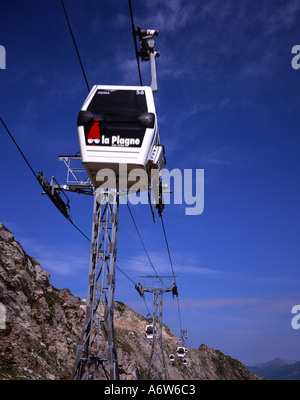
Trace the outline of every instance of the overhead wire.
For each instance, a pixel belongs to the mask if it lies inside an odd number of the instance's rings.
[[[129,280],[135,285],[137,284],[125,273],[125,272],[116,265],[116,268],[125,275],[128,279]]]
[[[142,238],[138,228],[136,222],[129,205],[128,202],[129,201],[126,201],[127,207],[129,211],[131,218],[134,224],[136,230],[141,242],[144,249],[146,255],[149,261],[149,262],[155,273],[156,277],[158,277],[158,273],[157,272],[149,255]]]
[[[74,35],[72,30],[68,16],[63,0],[61,0],[61,2],[65,15],[68,25],[73,42],[81,68],[84,78],[88,90],[90,93],[90,88],[85,72],[83,65],[78,49]]]
[[[163,220],[162,214],[160,215],[163,231],[166,243],[168,253],[171,267],[173,275],[174,279],[175,277],[175,276],[172,260],[170,251],[168,242],[165,228]]]
[[[0,116],[0,120],[3,126],[10,137],[11,139],[14,143],[21,155],[31,171],[34,176],[39,183],[40,183],[37,175],[34,171],[29,162],[25,156],[21,149],[15,140],[13,136],[8,128],[1,117]]]
[[[137,285],[125,272],[116,265],[116,267],[120,272],[124,274],[125,277],[127,277],[127,279],[131,281],[135,286],[136,288],[137,286]],[[148,306],[145,299],[145,296],[144,295],[140,297],[144,298],[143,299],[149,315],[150,314],[151,314],[149,310]]]
[[[132,33],[134,42],[135,52],[137,62],[138,72],[139,76],[140,86],[142,86],[142,78],[141,74],[139,58],[137,44],[136,39],[136,35],[134,23],[132,8],[131,0],[129,0],[129,5],[131,21]]]
[[[30,170],[40,185],[42,186],[39,180],[37,175],[33,169],[27,158],[24,154],[20,147],[14,138],[14,137],[11,132],[6,125],[1,117],[0,116],[0,120],[3,126],[20,153]],[[71,219],[66,217],[67,220],[83,235],[86,239],[90,241],[90,240],[78,227]]]
[[[168,241],[164,224],[162,215],[161,213],[161,217],[160,215],[163,230],[166,243],[168,253],[170,262],[173,275],[173,276],[175,280],[175,276],[173,264],[172,260],[169,246]],[[177,305],[179,317],[180,333],[182,333],[182,327],[181,314],[179,301],[178,292],[177,295]]]

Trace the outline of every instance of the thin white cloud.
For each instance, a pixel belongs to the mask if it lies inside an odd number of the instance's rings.
[[[200,275],[221,276],[225,273],[223,271],[199,266],[195,260],[191,257],[177,253],[172,254],[172,262],[175,275],[178,273],[186,273]],[[126,266],[124,266],[124,269],[142,274],[155,273],[146,255],[141,254],[131,258],[126,261]],[[154,252],[148,253],[154,267],[158,274],[172,274],[171,264],[170,263],[167,252],[164,253],[160,252]]]
[[[183,310],[197,310],[201,311],[210,310],[210,311],[215,310],[215,311],[225,309],[249,316],[262,317],[280,315],[284,314],[291,315],[291,310],[294,304],[299,304],[300,294],[293,294],[295,295],[290,295],[278,297],[234,297],[212,298],[180,298],[180,308]],[[171,298],[166,298],[164,302],[164,308],[174,309],[178,306],[173,302]]]
[[[231,270],[219,268],[213,268],[210,266],[204,266],[202,261],[192,256],[187,256],[179,252],[171,252],[174,275],[179,277],[183,274],[194,275],[194,279],[198,279],[200,276],[204,276],[208,279],[219,280],[232,283],[253,285],[257,287],[263,285],[289,287],[296,288],[300,286],[300,280],[293,277],[285,276],[263,276],[242,272],[238,272]],[[122,265],[121,261],[119,267],[127,271],[141,275],[154,274],[154,271],[146,255],[142,254],[130,258],[126,261],[126,265]],[[149,256],[158,275],[172,275],[172,271],[167,252],[148,252]]]
[[[184,27],[192,20],[195,15],[196,6],[195,2],[189,2],[182,0],[174,0],[166,2],[162,2],[159,0],[154,0],[146,4],[149,11],[145,16],[136,15],[136,19],[140,22],[138,23],[146,29],[152,29],[163,30],[167,32],[175,32]]]
[[[63,276],[68,276],[76,274],[84,269],[88,270],[88,258],[72,253],[64,252],[46,245],[39,242],[35,239],[25,237],[21,237],[19,240],[25,252],[30,256],[36,259],[36,260],[46,272],[53,273]]]

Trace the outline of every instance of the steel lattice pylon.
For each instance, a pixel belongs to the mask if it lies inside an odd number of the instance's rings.
[[[162,342],[162,299],[163,293],[170,292],[174,286],[176,277],[145,276],[147,277],[140,277],[144,285],[144,291],[147,292],[153,293],[153,335],[151,353],[147,373],[147,379],[158,380],[167,380],[168,378],[167,370],[165,364],[165,360]]]
[[[90,261],[88,285],[88,290],[85,321],[77,348],[74,366],[71,379],[78,380],[98,379],[115,380],[119,380],[117,353],[115,341],[113,318],[114,310],[115,276],[117,245],[118,216],[119,206],[119,195],[115,189],[109,191],[95,192],[94,197],[94,206]]]

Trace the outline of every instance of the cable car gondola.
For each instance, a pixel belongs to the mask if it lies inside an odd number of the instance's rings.
[[[179,358],[180,357],[184,357],[187,351],[188,350],[184,347],[181,346],[177,348],[176,352]]]
[[[182,362],[185,366],[187,363],[187,359],[185,357],[182,361]]]
[[[169,357],[170,362],[174,362],[175,358],[174,354],[170,354]]]
[[[153,337],[153,325],[147,325],[145,331],[145,337],[149,339],[152,339]]]
[[[79,113],[77,123],[81,157],[82,163],[95,189],[103,184],[105,179],[97,173],[102,170],[109,170],[116,179],[116,185],[122,189],[123,184],[127,190],[138,181],[140,190],[149,190],[149,175],[152,169],[162,170],[165,165],[164,148],[160,144],[153,94],[151,87],[145,86],[105,86],[95,85],[85,101]],[[110,189],[110,184],[114,185],[114,180],[108,180],[106,189]],[[136,171],[130,175],[132,170]]]

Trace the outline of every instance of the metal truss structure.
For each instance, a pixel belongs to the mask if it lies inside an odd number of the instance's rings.
[[[188,335],[187,330],[183,329],[181,331],[180,341],[179,339],[181,345],[184,347],[186,346],[186,342]]]
[[[87,302],[86,307],[86,316],[79,343],[77,347],[76,356],[72,376],[72,380],[86,380],[90,379],[119,380],[117,353],[115,340],[113,319],[114,311],[115,275],[116,265],[117,241],[119,196],[116,190],[102,192],[95,192],[94,197],[94,209],[90,259]]]
[[[87,176],[86,171],[83,167],[81,161],[81,155],[61,155],[58,160],[63,162],[67,168],[67,178],[66,185],[61,185],[64,190],[75,192],[77,193],[93,195],[94,190],[93,186],[90,181],[90,180]]]
[[[145,276],[140,278],[143,283],[143,290],[146,292],[153,293],[153,335],[151,353],[147,373],[147,379],[158,380],[167,380],[168,376],[165,363],[165,358],[163,349],[162,334],[162,303],[163,293],[171,292],[175,284],[176,277]]]

